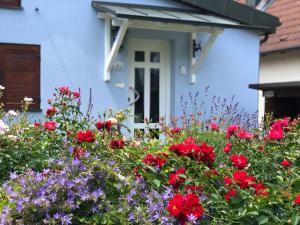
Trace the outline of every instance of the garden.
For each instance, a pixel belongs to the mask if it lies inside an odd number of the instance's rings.
[[[80,93],[72,91],[67,87],[59,87],[48,101],[49,107],[43,120],[32,122],[29,118],[29,109],[33,99],[25,97],[22,103],[22,111],[4,111],[4,104],[0,109],[0,225],[69,224],[146,224],[180,225],[199,224],[245,224],[249,225],[264,224],[300,224],[300,120],[287,118],[275,120],[268,119],[258,127],[251,127],[215,118],[200,121],[201,111],[192,115],[188,123],[172,123],[170,128],[161,121],[159,135],[163,139],[156,139],[150,134],[140,134],[131,139],[124,136],[127,131],[126,122],[128,115],[127,111],[114,112],[110,110],[93,119],[90,112],[84,114],[80,109]],[[6,89],[0,85],[0,97]]]

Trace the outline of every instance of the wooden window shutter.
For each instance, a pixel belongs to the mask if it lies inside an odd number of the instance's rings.
[[[21,109],[21,102],[25,96],[33,98],[34,102],[30,107],[30,110],[40,110],[40,46],[34,45],[22,45],[4,44],[0,44],[0,84],[5,86],[4,94],[1,100],[5,105],[5,109]]]
[[[0,0],[0,7],[21,7],[21,0]]]

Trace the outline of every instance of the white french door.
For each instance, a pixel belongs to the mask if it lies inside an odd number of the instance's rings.
[[[129,63],[129,97],[130,107],[134,115],[131,120],[131,127],[132,131],[140,130],[146,133],[150,131],[159,129],[158,123],[162,116],[168,122],[170,114],[170,69],[169,43],[166,41],[159,41],[134,39],[129,41],[129,57],[128,55]],[[146,123],[145,119],[150,122]]]

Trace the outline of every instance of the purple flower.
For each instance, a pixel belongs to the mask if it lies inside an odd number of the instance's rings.
[[[64,225],[72,224],[71,219],[72,221],[72,217],[70,215],[66,215],[62,217],[61,218],[61,224]]]
[[[10,179],[13,180],[17,178],[18,178],[18,176],[16,172],[12,172],[14,173],[10,173]]]
[[[197,217],[196,217],[192,214],[190,214],[187,219],[189,219],[187,220],[193,224],[196,224]]]

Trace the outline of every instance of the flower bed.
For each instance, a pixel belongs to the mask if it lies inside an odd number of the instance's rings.
[[[49,100],[50,106],[43,121],[29,122],[27,110],[31,102],[29,98],[24,99],[24,110],[20,112],[8,112],[0,110],[0,169],[2,186],[0,190],[0,224],[182,224],[298,224],[300,213],[300,124],[298,120],[282,119],[266,124],[260,129],[245,130],[240,124],[223,127],[213,121],[205,125],[196,123],[184,128],[162,126],[160,135],[165,136],[164,141],[152,139],[150,134],[127,140],[121,133],[127,128],[122,125],[127,116],[125,112],[106,112],[94,121],[80,111],[80,93],[71,91],[66,86],[56,89],[53,100]]]

